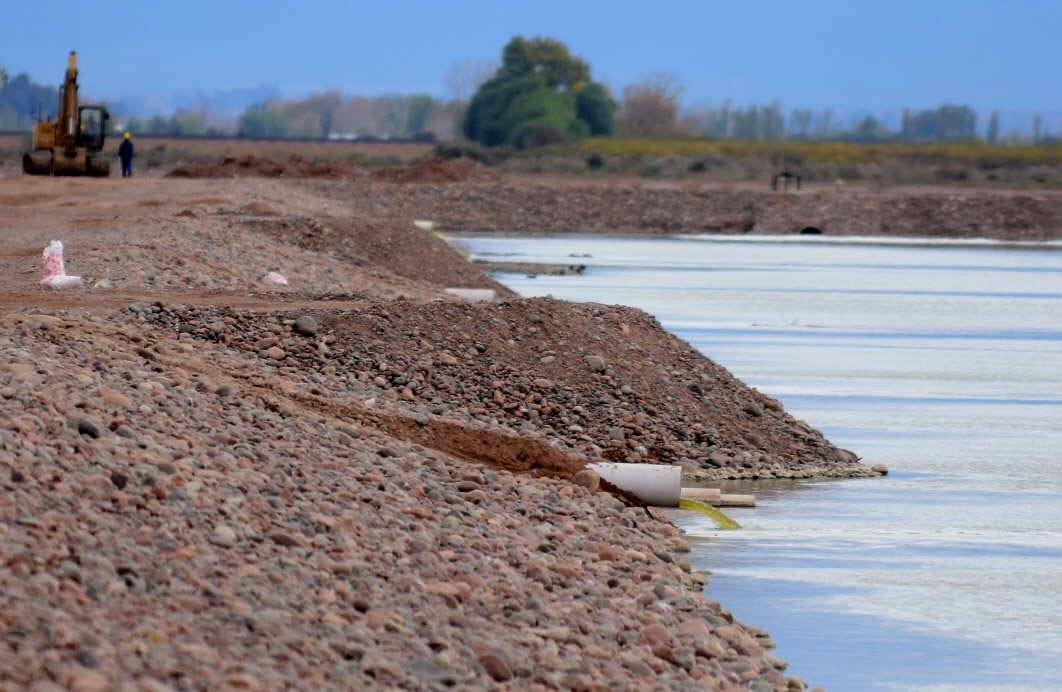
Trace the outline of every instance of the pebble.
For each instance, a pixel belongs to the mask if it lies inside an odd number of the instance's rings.
[[[84,669],[74,672],[69,679],[68,686],[69,692],[105,692],[110,689],[110,685],[106,677],[97,671],[91,670]]]
[[[313,317],[306,315],[302,315],[295,319],[293,326],[293,331],[297,334],[308,337],[312,337],[316,336],[318,328],[317,322]]]
[[[498,648],[493,648],[480,656],[479,661],[489,676],[497,682],[505,682],[513,679],[512,664],[508,654],[505,650]]]
[[[115,390],[108,387],[100,387],[98,393],[101,400],[110,405],[125,409],[131,409],[133,406],[132,400],[127,396]]]
[[[585,360],[586,364],[592,372],[605,372],[607,365],[605,359],[598,355],[586,355]]]
[[[125,473],[116,470],[111,472],[110,479],[113,485],[120,490],[125,488],[128,482],[128,477]]]
[[[224,524],[216,525],[210,538],[210,542],[221,547],[231,547],[236,544],[237,538],[236,532],[230,527]]]
[[[82,418],[77,421],[77,431],[82,435],[98,439],[101,433],[99,426],[89,419]]]

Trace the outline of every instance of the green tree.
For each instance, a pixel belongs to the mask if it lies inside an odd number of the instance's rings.
[[[611,134],[613,127],[614,103],[604,87],[591,81],[589,66],[581,59],[572,55],[564,44],[549,38],[525,39],[517,36],[503,48],[501,65],[492,78],[481,85],[472,99],[466,112],[463,129],[466,136],[487,146],[508,145],[519,147],[529,147],[584,137],[590,134]]]
[[[590,80],[589,67],[585,61],[572,55],[564,44],[554,39],[546,38],[534,38],[529,41],[518,35],[506,45],[503,51],[501,71],[507,76],[520,77],[536,74],[542,77],[549,88],[573,91],[580,89]]]
[[[283,137],[288,134],[288,124],[281,114],[272,110],[266,105],[250,106],[239,119],[237,131],[238,136],[253,138],[274,138]]]
[[[617,105],[605,87],[597,82],[591,82],[576,94],[576,106],[578,118],[587,125],[590,135],[595,136],[610,136],[614,130]]]

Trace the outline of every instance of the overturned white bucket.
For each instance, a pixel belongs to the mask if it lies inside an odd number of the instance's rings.
[[[652,464],[597,462],[586,466],[598,473],[603,480],[631,494],[651,506],[670,507],[678,507],[681,491],[681,467],[676,466]]]

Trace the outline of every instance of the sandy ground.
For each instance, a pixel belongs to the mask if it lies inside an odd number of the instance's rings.
[[[585,464],[594,458],[679,464],[693,477],[728,478],[870,475],[857,459],[663,330],[652,317],[628,308],[516,299],[434,235],[414,227],[425,194],[451,194],[446,185],[253,179],[64,180],[0,178],[0,321],[0,688],[100,690],[358,688],[801,689],[769,651],[770,640],[700,595],[706,576],[689,572],[686,539],[659,515],[603,488]],[[83,276],[86,287],[59,292],[39,288],[41,250],[53,238],[65,242],[67,273]],[[457,302],[443,291],[454,286],[495,288],[501,301],[480,306]],[[288,276],[287,288],[262,282],[269,270]]]

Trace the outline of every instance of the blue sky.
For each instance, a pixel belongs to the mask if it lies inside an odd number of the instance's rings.
[[[165,94],[192,89],[221,90],[269,84],[292,96],[327,88],[366,94],[418,92],[446,95],[446,72],[457,61],[494,58],[512,34],[558,37],[590,62],[596,77],[617,89],[659,69],[675,73],[685,85],[685,104],[762,103],[778,99],[787,107],[894,109],[959,101],[981,109],[1057,111],[1062,105],[1062,0],[897,0],[887,1],[841,0],[636,2],[452,0],[360,3],[331,0],[297,3],[187,0],[171,3],[111,1],[93,4],[40,0],[4,3],[0,61],[13,73],[27,70],[36,80],[54,83],[61,77],[66,52],[75,47],[81,55],[84,87],[94,96],[111,98]]]

